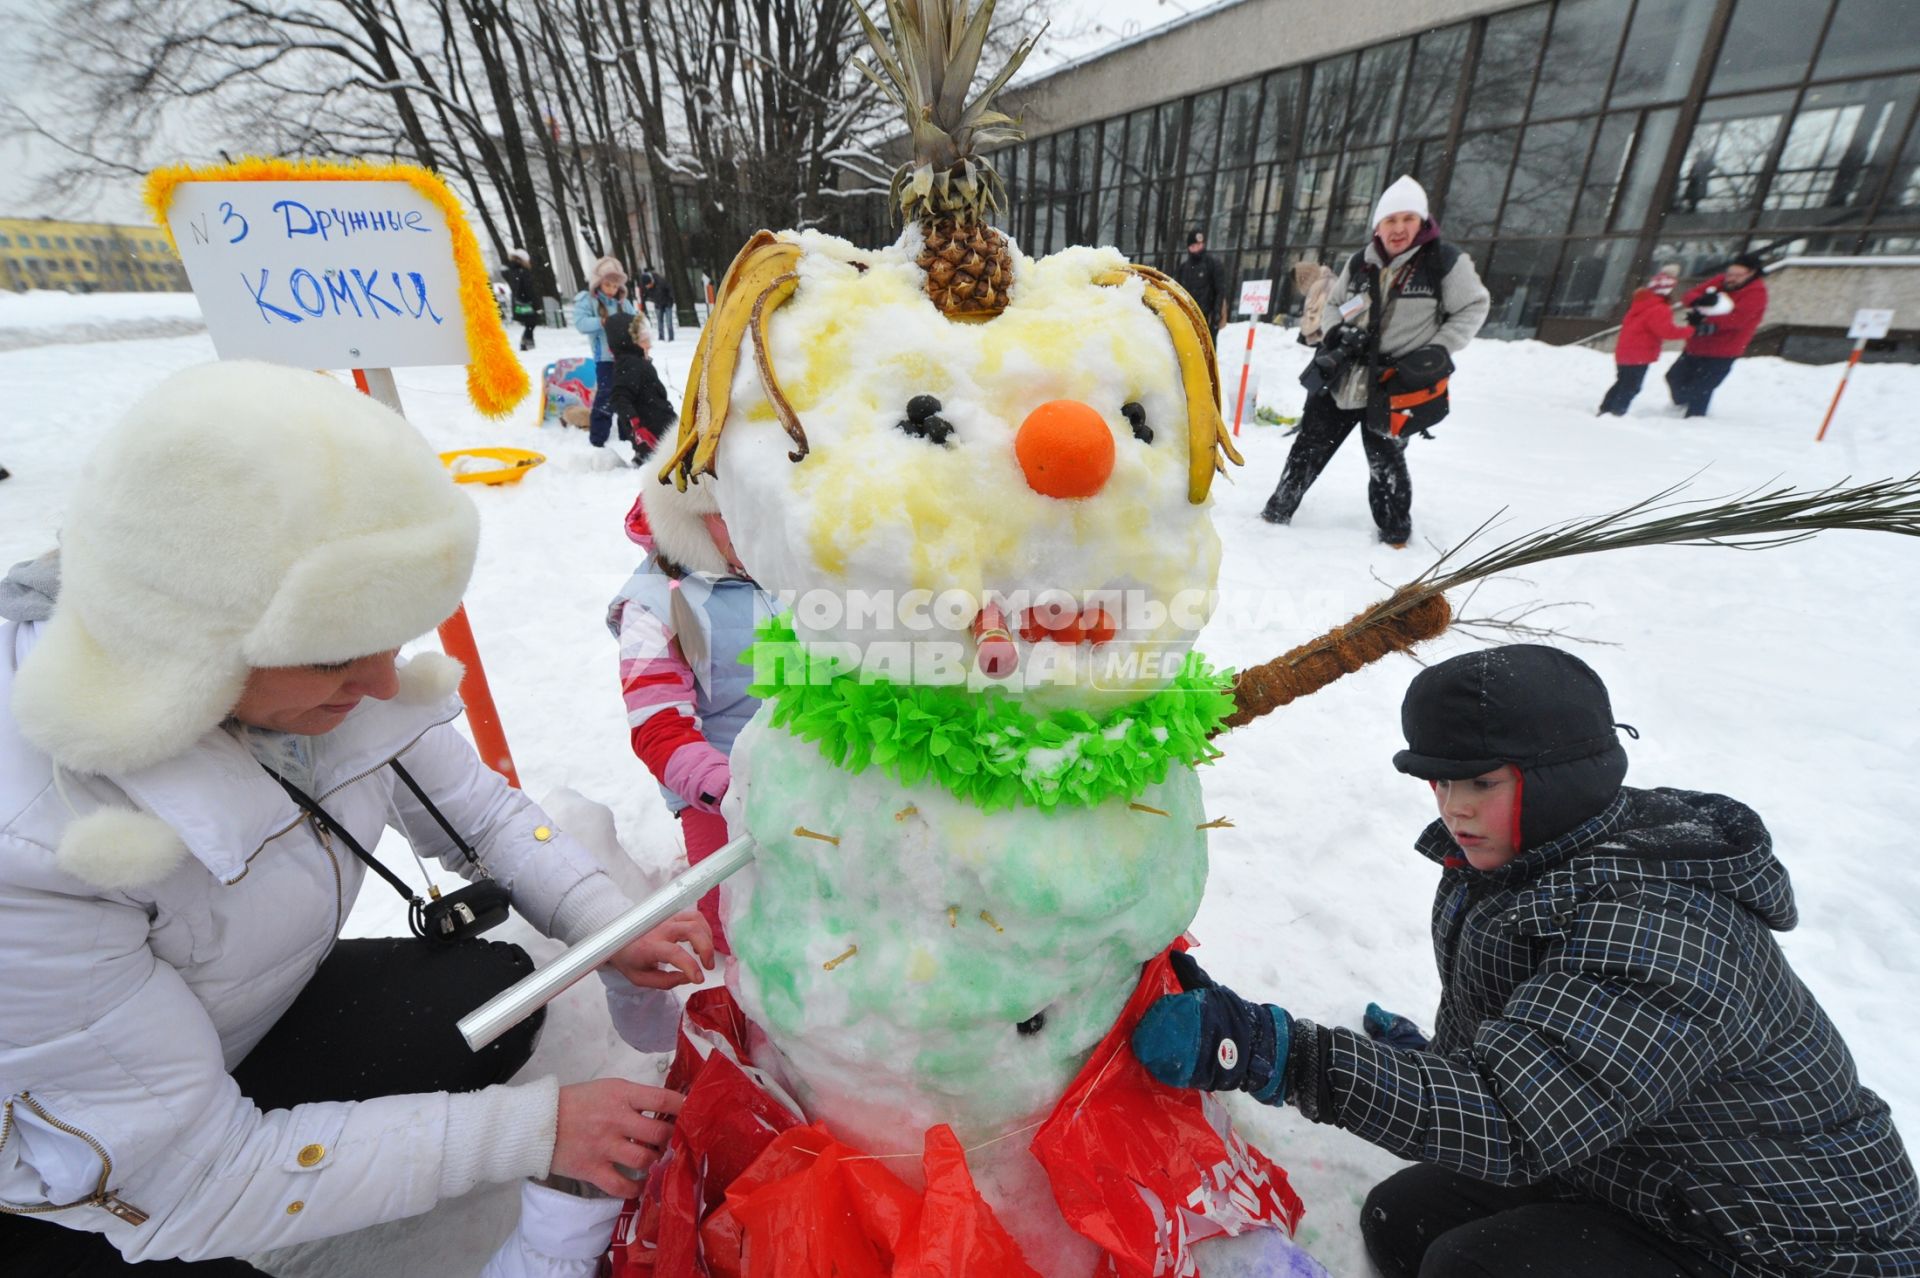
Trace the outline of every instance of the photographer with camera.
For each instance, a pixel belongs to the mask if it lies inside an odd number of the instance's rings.
[[[1764,278],[1765,260],[1757,253],[1748,252],[1735,257],[1722,274],[1715,276],[1685,295],[1686,319],[1695,331],[1666,375],[1674,403],[1689,418],[1705,416],[1716,388],[1725,380],[1734,361],[1743,355],[1763,320],[1768,300]]]
[[[1361,426],[1369,473],[1369,503],[1380,541],[1398,548],[1410,537],[1411,487],[1404,452],[1410,434],[1423,434],[1447,414],[1451,356],[1469,343],[1489,314],[1491,300],[1468,255],[1440,238],[1440,227],[1430,218],[1426,193],[1411,176],[1401,176],[1382,193],[1373,212],[1374,235],[1367,247],[1353,255],[1336,279],[1320,316],[1324,337],[1301,381],[1309,395],[1280,481],[1261,517],[1274,524],[1288,524],[1305,494],[1354,427]]]
[[[563,1087],[550,1077],[508,1084],[533,1052],[539,1017],[472,1053],[454,1022],[534,968],[522,948],[478,936],[515,910],[545,935],[577,942],[631,907],[595,857],[482,761],[457,729],[459,665],[434,652],[399,662],[396,651],[455,611],[475,562],[479,516],[424,441],[400,416],[328,376],[248,361],[181,371],[141,398],[93,454],[73,493],[58,552],[13,570],[0,597],[0,955],[10,976],[0,987],[0,1269],[43,1278],[119,1275],[257,1275],[240,1257],[417,1214],[486,1182],[561,1177],[625,1198],[666,1141],[680,1096],[612,1077]],[[616,1029],[650,1051],[671,1047],[679,1009],[668,988],[701,981],[714,956],[706,922],[688,912],[625,947],[602,972]],[[369,870],[407,897],[412,938],[338,939]],[[369,856],[387,828],[469,883],[421,891],[444,872],[395,873]]]

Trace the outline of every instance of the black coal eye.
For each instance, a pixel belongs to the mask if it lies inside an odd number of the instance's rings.
[[[1032,1017],[1017,1024],[1016,1028],[1018,1033],[1023,1036],[1030,1036],[1038,1033],[1044,1028],[1046,1021],[1045,1011],[1043,1010]]]
[[[1134,436],[1142,442],[1151,445],[1154,435],[1151,427],[1147,425],[1145,407],[1136,401],[1124,404],[1121,409],[1122,416],[1129,422]]]
[[[919,394],[910,399],[907,406],[906,417],[896,424],[907,435],[918,438],[923,438],[937,445],[945,445],[954,428],[943,418],[938,415],[942,408],[941,401],[931,394]]]

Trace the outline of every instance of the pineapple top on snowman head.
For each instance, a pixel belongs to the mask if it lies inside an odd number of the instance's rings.
[[[1236,456],[1221,424],[1208,330],[1177,285],[1107,249],[1074,248],[1034,261],[1008,244],[1010,286],[1005,306],[989,320],[951,320],[929,295],[920,239],[911,229],[898,245],[872,254],[818,233],[756,236],[730,270],[699,354],[675,452],[660,476],[679,491],[650,496],[649,507],[698,506],[758,581],[786,597],[799,639],[847,669],[912,684],[990,684],[1048,705],[1107,706],[1155,691],[1171,679],[1209,613],[1220,551],[1206,503],[1212,475]],[[982,659],[999,622],[1014,648],[1011,669]]]

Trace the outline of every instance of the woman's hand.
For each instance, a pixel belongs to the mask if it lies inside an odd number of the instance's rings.
[[[680,1111],[685,1097],[677,1092],[616,1079],[600,1079],[560,1088],[551,1173],[590,1183],[616,1198],[633,1198],[642,1185],[627,1172],[643,1170],[659,1159],[672,1133],[671,1121]]]
[[[670,989],[682,985],[703,983],[705,972],[715,967],[715,953],[710,926],[697,911],[687,911],[676,915],[618,951],[607,963],[636,986],[654,989]]]

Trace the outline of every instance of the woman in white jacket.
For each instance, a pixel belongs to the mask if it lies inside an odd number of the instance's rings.
[[[366,871],[352,847],[372,848],[387,825],[467,879],[493,878],[541,932],[574,941],[630,907],[591,855],[480,761],[455,727],[458,666],[435,653],[399,664],[396,649],[435,626],[457,606],[474,562],[478,516],[419,436],[397,415],[325,376],[260,364],[222,363],[181,372],[139,401],[86,467],[38,589],[15,590],[0,641],[0,1106],[0,1268],[40,1276],[116,1274],[135,1261],[151,1274],[255,1274],[236,1257],[419,1213],[484,1181],[564,1176],[624,1198],[665,1139],[678,1096],[613,1078],[559,1088],[551,1078],[506,1085],[531,1052],[535,1023],[476,1055],[462,1045],[452,1022],[532,967],[520,949],[483,940],[336,941]],[[609,990],[634,1025],[634,993],[698,980],[713,956],[705,923],[689,913],[633,943],[612,962]],[[670,1045],[673,999],[653,992],[647,1002]]]

